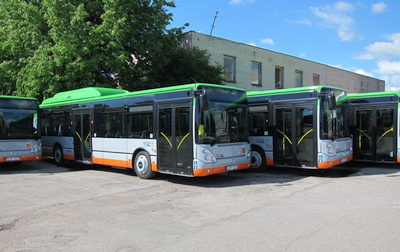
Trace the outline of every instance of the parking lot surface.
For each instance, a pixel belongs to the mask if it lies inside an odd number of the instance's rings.
[[[246,171],[234,172],[201,178],[190,178],[158,174],[154,179],[144,180],[132,175],[132,171],[102,166],[91,166],[77,165],[66,167],[56,167],[50,159],[37,162],[28,162],[16,167],[0,166],[0,251],[309,251],[399,251],[400,244],[400,165],[366,164],[354,163],[325,171],[301,170],[274,168],[265,173],[253,173]]]

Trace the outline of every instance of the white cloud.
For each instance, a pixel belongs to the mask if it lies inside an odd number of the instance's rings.
[[[400,33],[394,33],[396,34],[391,34],[385,37],[390,41],[388,42],[376,42],[366,47],[365,48],[368,53],[374,56],[379,58],[391,56],[395,56],[400,57]]]
[[[366,52],[355,58],[359,59],[363,59],[372,60],[376,59],[377,69],[372,70],[376,73],[380,74],[379,78],[385,80],[385,84],[388,90],[400,90],[400,33],[394,33],[385,36],[386,41],[379,41],[369,45],[364,48]]]
[[[393,91],[400,90],[400,75],[394,75],[390,76],[384,76],[380,77],[384,80],[385,80],[386,88],[387,91]]]
[[[244,1],[242,0],[231,0],[229,3],[233,5],[240,4]]]
[[[234,5],[242,4],[253,3],[256,1],[254,0],[230,0],[229,4]]]
[[[305,53],[301,53],[300,52],[299,57],[304,58],[306,57],[306,54]]]
[[[379,61],[381,62],[377,62],[378,68],[379,69],[375,70],[377,73],[382,74],[389,74],[400,75],[400,61]]]
[[[312,24],[310,20],[306,18],[307,19],[292,20],[286,20],[286,22],[294,24],[310,25]]]
[[[355,59],[360,60],[372,60],[374,58],[372,54],[368,53],[364,53],[366,54],[362,54],[356,57],[355,58]]]
[[[357,36],[353,29],[354,21],[352,17],[346,14],[355,10],[355,6],[349,3],[339,1],[332,5],[328,5],[317,7],[310,7],[310,9],[316,17],[320,18],[323,21],[321,25],[326,28],[332,28],[336,29],[337,33],[341,40],[346,41],[350,41],[356,38]]]
[[[372,13],[375,14],[381,13],[385,11],[387,7],[387,4],[383,2],[378,2],[380,3],[374,4],[372,6]]]
[[[361,69],[359,69],[355,71],[355,73],[371,77],[374,77],[372,73],[367,72]]]
[[[338,64],[334,65],[330,65],[330,66],[342,69],[344,69],[341,64]]]
[[[274,43],[273,39],[265,38],[263,39],[261,39],[260,42],[264,44],[269,44],[274,45]]]

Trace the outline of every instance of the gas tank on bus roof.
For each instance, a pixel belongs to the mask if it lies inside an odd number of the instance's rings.
[[[45,99],[42,103],[42,105],[67,101],[86,99],[93,98],[104,97],[112,95],[115,95],[129,93],[127,90],[117,89],[111,88],[92,87],[88,87],[84,88],[61,92],[56,94],[51,98]]]

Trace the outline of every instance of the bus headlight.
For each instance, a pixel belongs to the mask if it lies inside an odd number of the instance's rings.
[[[215,163],[216,161],[216,157],[207,149],[199,146],[198,153],[200,153],[199,158],[200,159],[206,163]]]
[[[42,142],[38,143],[29,151],[33,152],[31,153],[41,151],[42,144],[40,143]]]
[[[331,143],[326,143],[327,154],[330,156],[336,156],[336,151],[334,147]]]

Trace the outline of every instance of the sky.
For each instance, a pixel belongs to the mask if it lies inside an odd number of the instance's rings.
[[[186,23],[190,24],[184,31],[194,31],[279,52],[380,79],[385,81],[386,90],[400,90],[400,0],[372,1],[367,0],[347,1],[310,0],[306,1],[280,0],[203,0],[199,1],[189,0],[175,0],[176,7],[167,10],[174,15],[169,27],[182,27]]]

